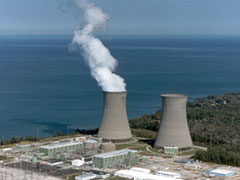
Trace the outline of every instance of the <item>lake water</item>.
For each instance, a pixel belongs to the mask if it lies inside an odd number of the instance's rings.
[[[102,93],[95,80],[90,76],[89,69],[85,64],[79,52],[70,52],[68,46],[71,41],[71,36],[0,36],[0,136],[8,137],[15,136],[35,135],[39,128],[39,135],[44,137],[52,134],[56,130],[67,132],[67,126],[70,125],[70,131],[79,128],[96,128],[101,120],[103,100]],[[220,94],[230,92],[239,92],[240,84],[240,37],[194,37],[128,36],[105,36],[101,38],[112,54],[119,62],[117,73],[124,77],[127,84],[128,95],[127,102],[128,116],[130,118],[157,111],[161,106],[160,94],[167,93],[183,93],[188,95],[190,100],[211,94]]]

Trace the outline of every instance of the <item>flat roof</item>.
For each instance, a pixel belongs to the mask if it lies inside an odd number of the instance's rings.
[[[166,171],[157,171],[158,174],[164,174],[174,176],[179,176],[180,178],[180,174],[178,173]]]
[[[124,149],[124,150],[115,151],[101,154],[95,155],[92,157],[105,158],[115,156],[120,156],[118,155],[126,154],[130,152],[138,152],[135,150]]]
[[[74,145],[83,144],[82,142],[60,142],[62,143],[53,144],[42,146],[40,146],[40,148],[47,149],[52,149],[62,147]]]
[[[83,142],[88,143],[99,143],[95,140],[90,139],[86,140]]]
[[[211,173],[224,174],[225,175],[235,173],[235,171],[233,171],[222,169],[214,169],[209,172]]]
[[[121,176],[121,175],[125,177],[127,176],[128,178],[132,178],[148,180],[148,179],[153,180],[172,180],[177,179],[173,177],[169,177],[157,175],[141,172],[130,170],[120,170],[114,173],[115,176]],[[179,178],[178,180],[180,180]]]
[[[194,167],[200,166],[202,165],[198,164],[187,163],[183,165],[185,166]]]
[[[10,151],[14,149],[12,148],[2,148],[4,149],[0,149],[2,151]]]
[[[149,173],[152,171],[149,169],[136,167],[132,167],[130,170],[142,172]]]
[[[79,178],[83,178],[92,177],[96,177],[96,175],[92,173],[87,173],[83,174],[75,177]]]
[[[31,146],[31,144],[17,144],[16,147],[27,147]]]

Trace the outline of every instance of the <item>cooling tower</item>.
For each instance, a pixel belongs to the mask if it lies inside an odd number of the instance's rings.
[[[178,94],[166,94],[161,96],[162,98],[162,119],[160,123],[160,126],[156,141],[154,147],[158,149],[163,149],[165,145],[166,146],[173,146],[178,147],[180,151],[182,151],[192,149],[193,146],[188,126],[186,114],[186,109],[187,97],[186,95]]]
[[[124,91],[125,92],[103,92],[104,98],[104,107],[102,119],[99,129],[98,133],[98,137],[102,137],[104,142],[106,142],[110,141],[114,143],[118,143],[127,142],[131,141],[132,137],[127,116],[126,107],[126,94],[128,94]]]

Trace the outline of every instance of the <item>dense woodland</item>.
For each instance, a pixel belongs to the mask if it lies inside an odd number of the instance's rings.
[[[240,93],[231,93],[217,96],[213,95],[209,95],[208,97],[199,98],[192,102],[188,102],[187,107],[187,114],[188,122],[192,138],[195,144],[202,145],[210,147],[209,148],[208,152],[196,152],[195,158],[205,161],[207,161],[232,165],[240,166]],[[130,120],[130,125],[135,135],[144,137],[153,138],[155,137],[158,129],[161,117],[161,112],[160,110],[153,114],[147,115]]]

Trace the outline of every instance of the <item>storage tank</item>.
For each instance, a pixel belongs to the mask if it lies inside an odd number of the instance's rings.
[[[103,92],[104,98],[104,106],[102,120],[99,129],[98,133],[98,137],[102,137],[104,142],[108,142],[110,141],[116,143],[128,142],[132,140],[132,136],[127,116],[126,107],[126,97],[127,91],[122,91],[124,92]]]
[[[104,153],[114,151],[116,150],[116,145],[111,142],[105,142],[101,144],[101,149],[103,152]]]
[[[84,144],[84,148],[91,149],[97,149],[99,146],[98,142],[94,140],[88,139],[90,140],[86,140],[82,143]]]
[[[166,146],[171,146],[178,147],[180,151],[183,151],[192,149],[193,145],[191,138],[187,121],[186,110],[187,96],[182,94],[165,94],[161,96],[162,98],[162,119],[161,119],[159,131],[156,139],[154,147],[157,149],[163,149],[165,145]]]

